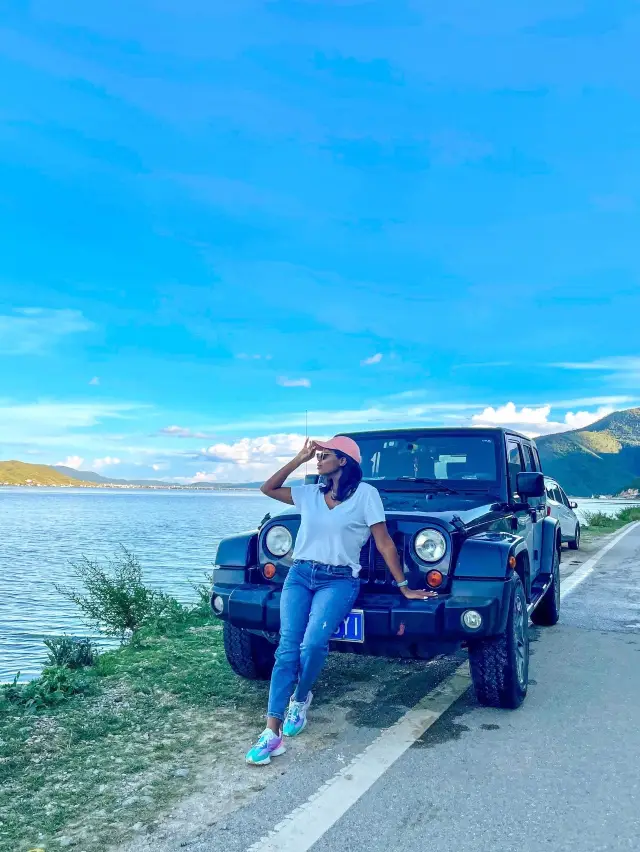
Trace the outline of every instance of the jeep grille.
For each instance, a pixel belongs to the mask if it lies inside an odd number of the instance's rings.
[[[374,539],[370,538],[361,551],[360,558],[361,571],[360,576],[361,585],[370,587],[372,586],[391,585],[394,580],[386,565],[384,559],[375,545]],[[403,544],[401,537],[393,536],[394,542],[396,546],[401,564],[403,564]]]

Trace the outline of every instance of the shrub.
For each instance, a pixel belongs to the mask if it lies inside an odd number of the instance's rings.
[[[94,665],[97,655],[97,650],[89,638],[76,638],[65,635],[61,637],[54,637],[43,640],[48,650],[48,661],[50,666],[65,666],[71,669],[77,669]]]
[[[122,547],[117,557],[107,560],[107,567],[102,567],[99,562],[85,556],[79,563],[72,563],[74,574],[84,588],[84,593],[56,585],[56,590],[77,605],[91,623],[107,635],[118,636],[123,641],[144,627],[152,625],[176,611],[180,606],[177,601],[165,594],[148,588],[142,583],[142,570],[136,555]]]
[[[589,527],[607,527],[616,525],[617,518],[602,512],[584,512],[584,520]]]
[[[82,678],[65,666],[49,666],[44,669],[40,677],[25,684],[18,684],[19,672],[12,683],[3,687],[3,698],[10,703],[18,705],[31,712],[57,705],[74,695],[88,691],[89,683],[86,679]]]
[[[640,507],[627,507],[619,512],[617,516],[619,520],[625,522],[623,523],[628,523],[636,521],[640,521]]]
[[[213,582],[213,573],[208,573],[204,572],[204,581],[198,584],[191,584],[198,596],[198,600],[194,608],[195,611],[204,615],[211,615],[211,597]]]

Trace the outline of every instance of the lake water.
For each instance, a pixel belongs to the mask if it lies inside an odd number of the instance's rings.
[[[205,572],[210,574],[219,541],[227,535],[256,527],[267,512],[284,508],[259,492],[220,493],[216,492],[94,489],[0,488],[0,682],[12,679],[19,669],[23,680],[38,675],[46,655],[42,638],[63,634],[90,635],[91,631],[80,621],[75,606],[55,592],[54,583],[73,585],[70,564],[83,556],[101,558],[113,556],[120,544],[135,552],[141,563],[146,582],[173,595],[182,602],[194,601],[196,596],[191,584],[203,581]]]
[[[76,607],[58,594],[53,584],[72,585],[70,563],[83,557],[100,558],[112,556],[120,544],[135,552],[141,563],[146,583],[174,595],[181,603],[196,600],[192,584],[202,581],[205,573],[211,571],[219,541],[230,534],[255,527],[267,512],[277,512],[283,507],[258,492],[239,493],[94,489],[0,488],[0,682],[12,679],[19,669],[23,680],[37,675],[46,657],[43,638],[62,634],[91,635],[87,627],[81,623]],[[634,503],[630,501],[604,501],[579,499],[579,516],[586,511],[604,511],[611,514]]]

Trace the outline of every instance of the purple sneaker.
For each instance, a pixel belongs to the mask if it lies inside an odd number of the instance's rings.
[[[282,736],[278,736],[271,730],[266,728],[260,736],[257,741],[248,752],[246,756],[246,763],[252,765],[265,765],[270,763],[272,756],[279,756],[285,753],[286,749],[283,743]]]

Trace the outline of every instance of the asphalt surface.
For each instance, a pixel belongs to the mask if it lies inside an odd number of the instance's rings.
[[[480,708],[469,691],[446,711],[312,847],[313,851],[355,850],[421,852],[428,848],[444,852],[535,852],[539,850],[597,852],[640,849],[640,525],[603,556],[593,573],[563,599],[560,624],[552,628],[533,628],[529,695],[518,712]],[[301,804],[410,706],[415,696],[407,696],[403,706],[376,706],[349,721],[338,737],[312,757],[296,758],[294,746],[282,760],[282,773],[247,805],[193,840],[179,845],[194,852],[244,852]],[[448,659],[432,666],[424,691],[445,680],[460,662]],[[564,552],[563,576],[571,569],[572,553]]]

